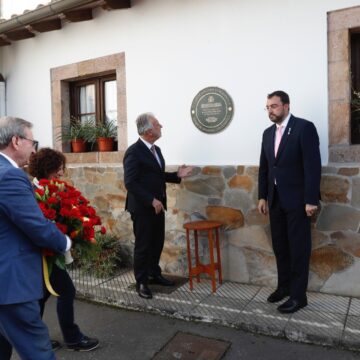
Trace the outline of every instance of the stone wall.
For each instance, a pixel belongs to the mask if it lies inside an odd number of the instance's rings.
[[[258,168],[253,166],[206,166],[196,168],[192,177],[185,180],[181,185],[168,184],[168,210],[166,214],[166,241],[161,261],[161,265],[165,272],[187,275],[186,245],[185,234],[182,226],[184,222],[199,219],[213,219],[221,221],[224,225],[221,234],[221,248],[224,279],[246,283],[276,286],[276,269],[275,260],[272,250],[268,217],[257,214],[257,184]],[[321,209],[312,223],[313,245],[309,286],[310,290],[336,294],[360,296],[360,177],[359,166],[349,167],[334,166],[324,167],[321,186],[322,200]],[[107,229],[118,236],[123,246],[132,253],[134,238],[132,232],[132,224],[129,214],[124,211],[126,192],[123,182],[123,167],[114,165],[92,166],[69,165],[68,177],[95,205]],[[208,256],[207,240],[201,236],[200,241],[200,252],[204,262]]]

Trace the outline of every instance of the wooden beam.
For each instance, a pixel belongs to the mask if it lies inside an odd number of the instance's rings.
[[[71,22],[77,22],[91,20],[93,19],[92,13],[92,9],[90,8],[88,9],[76,10],[62,13],[64,14],[65,19]]]
[[[10,42],[5,39],[1,37],[0,38],[0,46],[4,46],[11,45],[11,42]]]
[[[102,5],[102,8],[109,10],[116,9],[120,9],[131,8],[131,0],[104,0],[106,4]]]
[[[16,41],[17,40],[21,40],[29,38],[35,37],[35,33],[34,35],[32,32],[25,28],[22,28],[22,29],[10,31],[3,34],[8,38],[8,39]]]
[[[46,20],[30,24],[31,28],[36,31],[39,32],[46,32],[50,31],[57,30],[61,29],[61,20],[58,18],[50,20]]]

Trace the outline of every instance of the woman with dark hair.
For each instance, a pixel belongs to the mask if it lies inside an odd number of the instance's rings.
[[[57,299],[57,312],[59,324],[61,329],[65,344],[69,350],[80,351],[89,351],[98,347],[99,343],[97,339],[88,337],[82,334],[78,326],[74,321],[74,301],[76,290],[72,281],[67,271],[54,264],[50,277],[50,282],[53,288],[59,295]],[[28,167],[28,171],[30,175],[39,179],[49,179],[47,180],[63,177],[66,165],[66,158],[61,152],[48,148],[42,148],[31,156]],[[50,295],[49,291],[45,290],[44,298],[40,300],[41,315],[43,315],[45,304]],[[60,348],[60,343],[52,340],[53,349]]]

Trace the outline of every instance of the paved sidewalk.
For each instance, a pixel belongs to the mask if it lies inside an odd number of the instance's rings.
[[[360,299],[349,297],[308,292],[308,299],[309,305],[294,314],[281,314],[276,310],[277,304],[269,304],[266,300],[273,289],[265,287],[229,282],[225,282],[219,286],[215,295],[211,291],[211,285],[209,281],[203,280],[199,283],[194,282],[194,290],[190,291],[188,282],[170,294],[152,292],[154,296],[152,300],[144,300],[137,295],[133,285],[135,281],[131,270],[127,270],[117,276],[109,279],[98,279],[82,275],[79,271],[73,271],[72,276],[80,297],[126,309],[134,309],[147,312],[156,313],[179,319],[192,320],[208,323],[219,324],[260,334],[278,337],[300,342],[338,347],[360,351]]]

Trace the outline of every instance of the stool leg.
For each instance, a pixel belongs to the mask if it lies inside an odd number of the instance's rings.
[[[219,276],[219,283],[222,284],[222,273],[221,256],[220,252],[219,237],[219,228],[215,229],[216,236],[216,240],[217,258],[218,274]]]
[[[195,255],[196,267],[198,271],[199,269],[200,261],[199,257],[198,248],[198,231],[196,230],[194,230],[195,246]],[[199,272],[196,277],[197,278],[197,282],[200,283],[200,277]]]
[[[215,271],[214,252],[214,248],[213,235],[212,230],[208,230],[209,251],[210,253],[210,270],[212,281],[212,291],[215,292],[216,292],[216,286]]]
[[[190,236],[189,231],[190,230],[186,229],[186,233],[187,247],[188,267],[189,275],[189,280],[190,288],[191,292],[193,290],[192,275],[191,255],[190,246]]]

